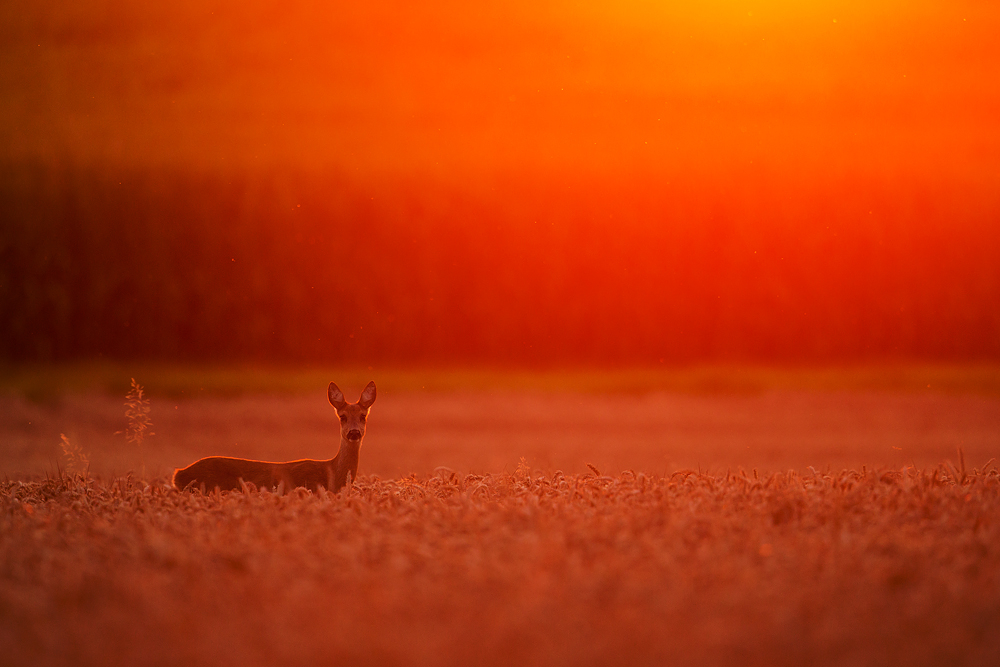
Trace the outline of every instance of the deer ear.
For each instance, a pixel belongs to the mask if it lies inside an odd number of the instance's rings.
[[[368,409],[374,402],[376,398],[376,388],[375,383],[371,380],[362,393],[358,403],[362,408]]]
[[[328,389],[328,397],[331,404],[337,409],[341,409],[346,405],[346,401],[342,392],[334,382],[331,382]]]

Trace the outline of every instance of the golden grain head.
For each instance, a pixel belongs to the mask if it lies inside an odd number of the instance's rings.
[[[686,469],[664,476],[627,472],[614,477],[555,473],[463,475],[451,471],[387,480],[360,475],[348,493],[271,492],[179,493],[163,480],[56,478],[35,482],[0,481],[0,602],[12,634],[5,650],[13,664],[100,664],[111,654],[126,660],[148,654],[187,664],[267,664],[269,655],[296,662],[348,659],[357,664],[666,664],[741,664],[742,646],[764,651],[777,664],[841,664],[845,656],[879,655],[891,645],[893,659],[924,666],[943,654],[965,664],[994,649],[988,638],[999,628],[997,574],[1000,568],[1000,473],[993,465],[964,471],[944,464],[929,469],[730,471],[716,475]],[[30,638],[61,637],[59,643]]]

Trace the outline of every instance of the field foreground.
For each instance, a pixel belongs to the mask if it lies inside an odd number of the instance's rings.
[[[685,469],[669,475],[540,474],[522,464],[511,474],[461,476],[443,467],[430,476],[387,481],[364,476],[344,494],[184,494],[171,490],[162,477],[149,485],[129,477],[109,480],[64,476],[38,482],[0,482],[0,641],[9,664],[525,664],[860,664],[998,664],[1000,655],[1000,475],[997,468],[969,469],[962,462],[923,469],[735,471],[709,475]]]

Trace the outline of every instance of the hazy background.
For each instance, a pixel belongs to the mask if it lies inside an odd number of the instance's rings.
[[[996,361],[1000,348],[1000,5],[986,1],[786,2],[333,2],[56,0],[0,3],[0,358],[16,362],[94,358],[177,360],[221,359],[337,363],[638,364],[698,362]]]

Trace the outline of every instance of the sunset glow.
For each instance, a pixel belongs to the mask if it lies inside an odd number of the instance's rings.
[[[1000,10],[986,3],[896,2],[735,2],[513,3],[393,2],[320,4],[222,1],[136,6],[93,2],[89,10],[68,2],[61,12],[35,8],[42,16],[23,16],[13,56],[21,61],[17,98],[4,104],[14,157],[65,152],[77,159],[145,164],[151,161],[209,168],[290,164],[468,177],[468,172],[543,170],[615,174],[624,169],[659,173],[744,166],[754,161],[772,169],[924,173],[966,176],[997,154],[999,48],[992,38]]]
[[[0,3],[0,663],[14,665],[521,667],[689,665],[794,667],[1000,665],[1000,0],[33,0]]]
[[[51,223],[75,229],[74,268],[105,286],[53,317],[53,305],[31,307],[8,335],[7,356],[205,354],[361,358],[609,361],[708,358],[995,357],[1000,354],[1000,41],[1000,8],[985,2],[737,2],[325,3],[221,1],[155,3],[67,2],[24,7],[6,17],[0,109],[8,208],[16,213],[45,200]],[[120,258],[141,252],[140,246],[164,249],[143,269],[108,267],[103,251]],[[240,337],[224,345],[191,322],[239,321]],[[23,249],[41,244],[37,217],[15,231]],[[41,284],[53,280],[41,255],[20,259]],[[72,207],[54,208],[52,190],[74,191]],[[16,290],[6,298],[21,312],[34,296]],[[81,321],[73,342],[62,334],[68,321]],[[44,345],[25,332],[51,331]],[[111,231],[128,220],[130,238]]]

